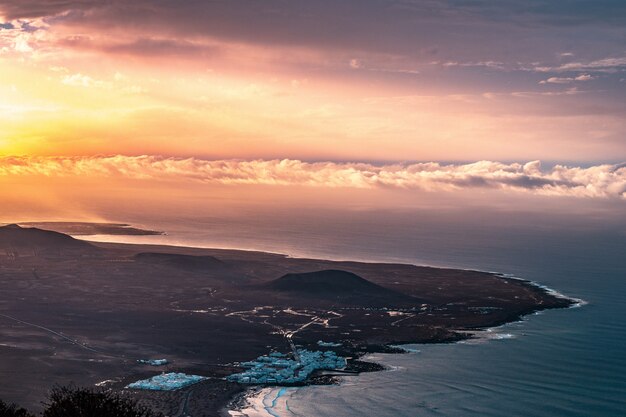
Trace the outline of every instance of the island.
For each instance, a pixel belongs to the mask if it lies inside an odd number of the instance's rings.
[[[215,416],[237,395],[256,385],[334,384],[341,376],[382,369],[379,365],[360,360],[367,352],[403,353],[402,343],[450,343],[473,337],[482,330],[507,323],[541,310],[570,307],[574,302],[530,282],[493,273],[389,263],[372,263],[293,258],[280,254],[249,251],[86,242],[58,232],[12,224],[0,227],[0,391],[4,399],[36,410],[52,385],[95,386],[125,394],[168,416]]]

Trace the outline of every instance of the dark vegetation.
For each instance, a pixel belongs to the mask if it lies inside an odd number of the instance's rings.
[[[0,417],[33,417],[33,415],[23,408],[21,408],[14,404],[8,404],[0,400]]]
[[[54,387],[49,394],[45,407],[40,416],[45,417],[160,417],[163,415],[155,413],[131,399],[123,397],[119,394],[108,391],[68,386],[66,387]],[[36,417],[32,413],[13,404],[9,405],[0,400],[0,417]]]

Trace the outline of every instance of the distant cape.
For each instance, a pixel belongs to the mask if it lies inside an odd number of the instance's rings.
[[[66,234],[35,228],[22,227],[16,224],[11,224],[0,227],[0,249],[8,254],[17,255],[24,255],[34,251],[35,253],[44,252],[54,252],[56,253],[69,250],[74,251],[96,251],[97,249],[92,245],[84,241],[78,240]]]

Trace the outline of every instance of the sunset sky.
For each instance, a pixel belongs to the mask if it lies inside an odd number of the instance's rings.
[[[123,187],[189,187],[224,195],[256,185],[255,191],[278,188],[376,190],[397,189],[399,194],[462,193],[472,189],[490,193],[595,200],[621,205],[626,193],[626,2],[619,0],[580,1],[356,0],[335,1],[79,0],[0,0],[0,184],[5,207],[48,207],[70,188],[87,190],[106,183],[111,195],[121,195]],[[51,216],[69,216],[56,210]]]

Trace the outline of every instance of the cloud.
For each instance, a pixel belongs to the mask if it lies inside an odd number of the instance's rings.
[[[47,16],[56,14],[73,6],[73,2],[57,1],[52,0],[47,2],[35,0],[26,0],[18,2],[3,2],[0,5],[0,9],[4,17],[10,20]]]
[[[0,23],[0,52],[5,54],[11,52],[21,55],[27,55],[32,53],[39,48],[39,45],[46,36],[44,32],[47,25],[40,18],[29,22],[22,20],[3,23]]]
[[[101,46],[104,51],[114,53],[134,55],[154,56],[171,55],[193,55],[197,58],[199,56],[211,56],[216,55],[219,51],[219,47],[213,44],[209,44],[186,41],[180,41],[168,39],[140,38],[128,43],[109,44]]]
[[[516,1],[462,0],[353,0],[338,2],[331,0],[252,1],[242,0],[218,1],[194,0],[179,1],[175,0],[20,0],[0,2],[0,14],[10,20],[42,18],[54,25],[66,25],[74,30],[91,29],[114,33],[165,33],[173,39],[195,39],[207,37],[214,40],[260,44],[272,47],[284,45],[353,51],[365,50],[414,56],[416,46],[427,42],[436,45],[429,49],[441,50],[450,59],[483,61],[487,64],[510,56],[516,47],[534,41],[535,34],[541,33],[558,43],[545,42],[545,50],[569,50],[569,44],[583,37],[600,36],[605,33],[621,48],[620,37],[614,34],[615,28],[606,23],[614,23],[620,27],[626,22],[624,1],[615,0],[598,0],[564,7],[558,2],[543,0]],[[592,25],[594,30],[582,31],[580,24]]]
[[[577,81],[589,81],[595,78],[597,78],[588,74],[582,74],[575,77],[551,77],[538,83],[543,84],[552,83],[559,84],[566,84],[571,83]]]
[[[362,64],[361,63],[358,59],[351,59],[349,63],[350,67],[354,69],[358,69],[360,68]]]
[[[96,37],[72,35],[58,39],[55,44],[56,46],[73,48],[77,50],[92,51],[99,51],[112,54],[147,57],[180,56],[187,56],[195,59],[202,58],[209,58],[214,57],[220,53],[220,48],[213,42],[188,41],[154,37],[141,37],[134,39],[123,41],[116,39],[108,39],[101,36]]]
[[[589,74],[582,74],[574,78],[575,81],[588,81],[593,79],[596,78],[592,76]]]
[[[504,62],[488,60],[488,61],[463,62],[449,61],[442,63],[435,61],[430,64],[437,65],[441,65],[444,67],[483,67],[491,69],[495,69],[499,70],[508,69]]]
[[[354,70],[361,70],[371,72],[400,74],[404,74],[415,75],[420,74],[420,71],[416,69],[391,66],[388,65],[387,67],[380,66],[374,67],[366,65],[359,59],[350,59],[349,64],[350,68]]]
[[[537,66],[532,69],[539,72],[557,72],[576,71],[599,72],[614,73],[626,69],[626,57],[608,57],[606,58],[589,61],[582,61],[570,62],[556,66]]]
[[[334,78],[383,88],[404,82],[413,91],[438,89],[466,93],[489,84],[496,90],[528,88],[525,71],[549,72],[540,78],[552,77],[558,84],[558,72],[572,71],[596,73],[614,71],[624,50],[613,27],[606,24],[608,19],[623,19],[622,7],[612,0],[599,0],[587,6],[558,7],[545,0],[531,0],[527,2],[475,0],[407,0],[289,1],[271,0],[259,2],[240,0],[221,1],[187,0],[183,2],[171,0],[21,0],[0,2],[0,15],[10,23],[25,22],[23,28],[31,27],[30,21],[45,21],[47,34],[37,41],[24,38],[19,43],[20,54],[32,55],[41,50],[40,58],[52,64],[68,59],[84,62],[99,54],[126,64],[129,57],[139,64],[162,60],[164,68],[173,68],[172,59],[184,61],[179,68],[206,67],[235,74],[268,73],[298,78],[304,73],[323,80]],[[14,39],[8,44],[1,39],[4,30],[0,30],[0,50],[5,47],[3,54],[16,53]],[[582,30],[572,22],[589,24],[591,30]],[[615,57],[588,61],[583,60],[592,56]],[[491,76],[491,71],[500,71],[506,75]]]
[[[67,75],[62,78],[61,82],[66,85],[77,87],[92,87],[107,88],[111,86],[108,83],[100,80],[97,80],[89,76],[79,73]]]
[[[48,68],[50,71],[62,73],[68,73],[69,71],[69,69],[63,66],[52,66]]]
[[[18,52],[26,53],[34,51],[32,50],[34,49],[30,46],[28,37],[23,34],[21,34],[15,38],[14,47],[14,49]]]
[[[196,182],[210,184],[330,187],[334,188],[341,187],[366,189],[385,188],[396,188],[409,190],[446,191],[481,188],[555,196],[626,199],[626,164],[614,165],[609,164],[587,167],[572,167],[557,165],[549,169],[542,169],[540,162],[535,161],[524,164],[483,161],[467,164],[442,164],[437,162],[379,165],[363,163],[307,162],[296,160],[205,160],[193,158],[182,159],[157,156],[117,156],[107,157],[0,157],[0,178],[22,176],[126,178],[144,180]]]

